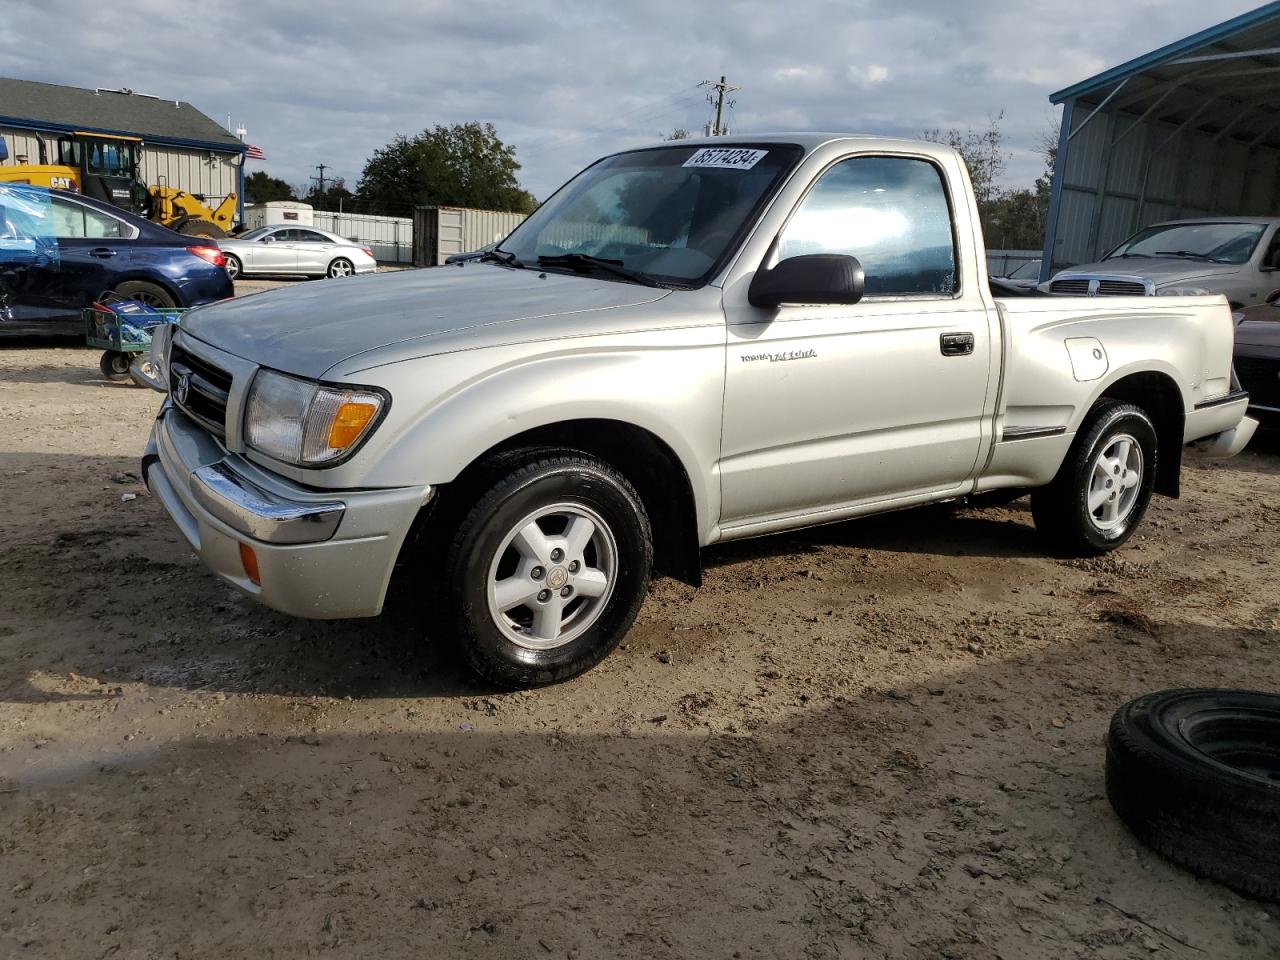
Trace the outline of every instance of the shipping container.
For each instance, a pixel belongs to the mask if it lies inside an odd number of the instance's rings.
[[[414,266],[433,266],[443,264],[446,258],[455,254],[471,252],[491,243],[502,240],[526,218],[527,214],[454,207],[429,206],[416,208],[414,216]]]

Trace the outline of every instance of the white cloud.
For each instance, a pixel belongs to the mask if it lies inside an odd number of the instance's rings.
[[[890,76],[890,71],[888,67],[880,64],[870,64],[865,66],[851,65],[847,68],[846,75],[850,82],[862,86],[876,86],[888,80]]]

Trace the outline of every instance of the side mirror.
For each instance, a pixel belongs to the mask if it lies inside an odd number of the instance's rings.
[[[1280,271],[1280,248],[1276,248],[1267,255],[1261,267],[1262,272],[1273,272]]]
[[[748,300],[754,307],[775,308],[783,304],[856,304],[862,299],[865,285],[864,270],[856,257],[837,254],[809,254],[783,259],[771,269],[758,269],[748,289]]]
[[[274,234],[267,234],[258,241],[264,243],[270,243],[275,242],[275,238]]]

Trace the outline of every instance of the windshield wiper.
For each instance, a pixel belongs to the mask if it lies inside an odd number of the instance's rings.
[[[605,271],[628,281],[652,287],[662,287],[660,283],[648,274],[625,267],[622,260],[601,258],[581,253],[568,253],[559,255],[538,257],[538,266],[564,266],[573,269],[589,270],[594,269]]]
[[[1111,257],[1105,258],[1108,259],[1135,258],[1149,258],[1149,255],[1143,254],[1125,252],[1127,253],[1117,254]]]
[[[495,262],[505,266],[518,269],[525,269],[525,265],[516,257],[514,253],[504,251],[499,248],[494,249],[483,253],[479,259],[482,262]]]

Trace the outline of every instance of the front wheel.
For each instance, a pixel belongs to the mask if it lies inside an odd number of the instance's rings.
[[[351,276],[354,272],[354,267],[350,260],[343,258],[337,258],[330,263],[327,272],[328,277],[333,278]]]
[[[1144,515],[1152,495],[1158,462],[1158,440],[1153,422],[1140,407],[1107,398],[1091,409],[1055,478],[1048,485],[1032,492],[1031,509],[1037,530],[1059,551],[1072,556],[1095,555],[1115,549],[1130,538]]]
[[[479,675],[503,687],[529,687],[565,680],[589,670],[615,647],[635,619],[648,586],[652,562],[652,533],[643,505],[631,484],[612,467],[582,453],[544,450],[506,467],[510,472],[474,501],[449,544],[440,578],[440,601],[447,607],[466,660]]]

